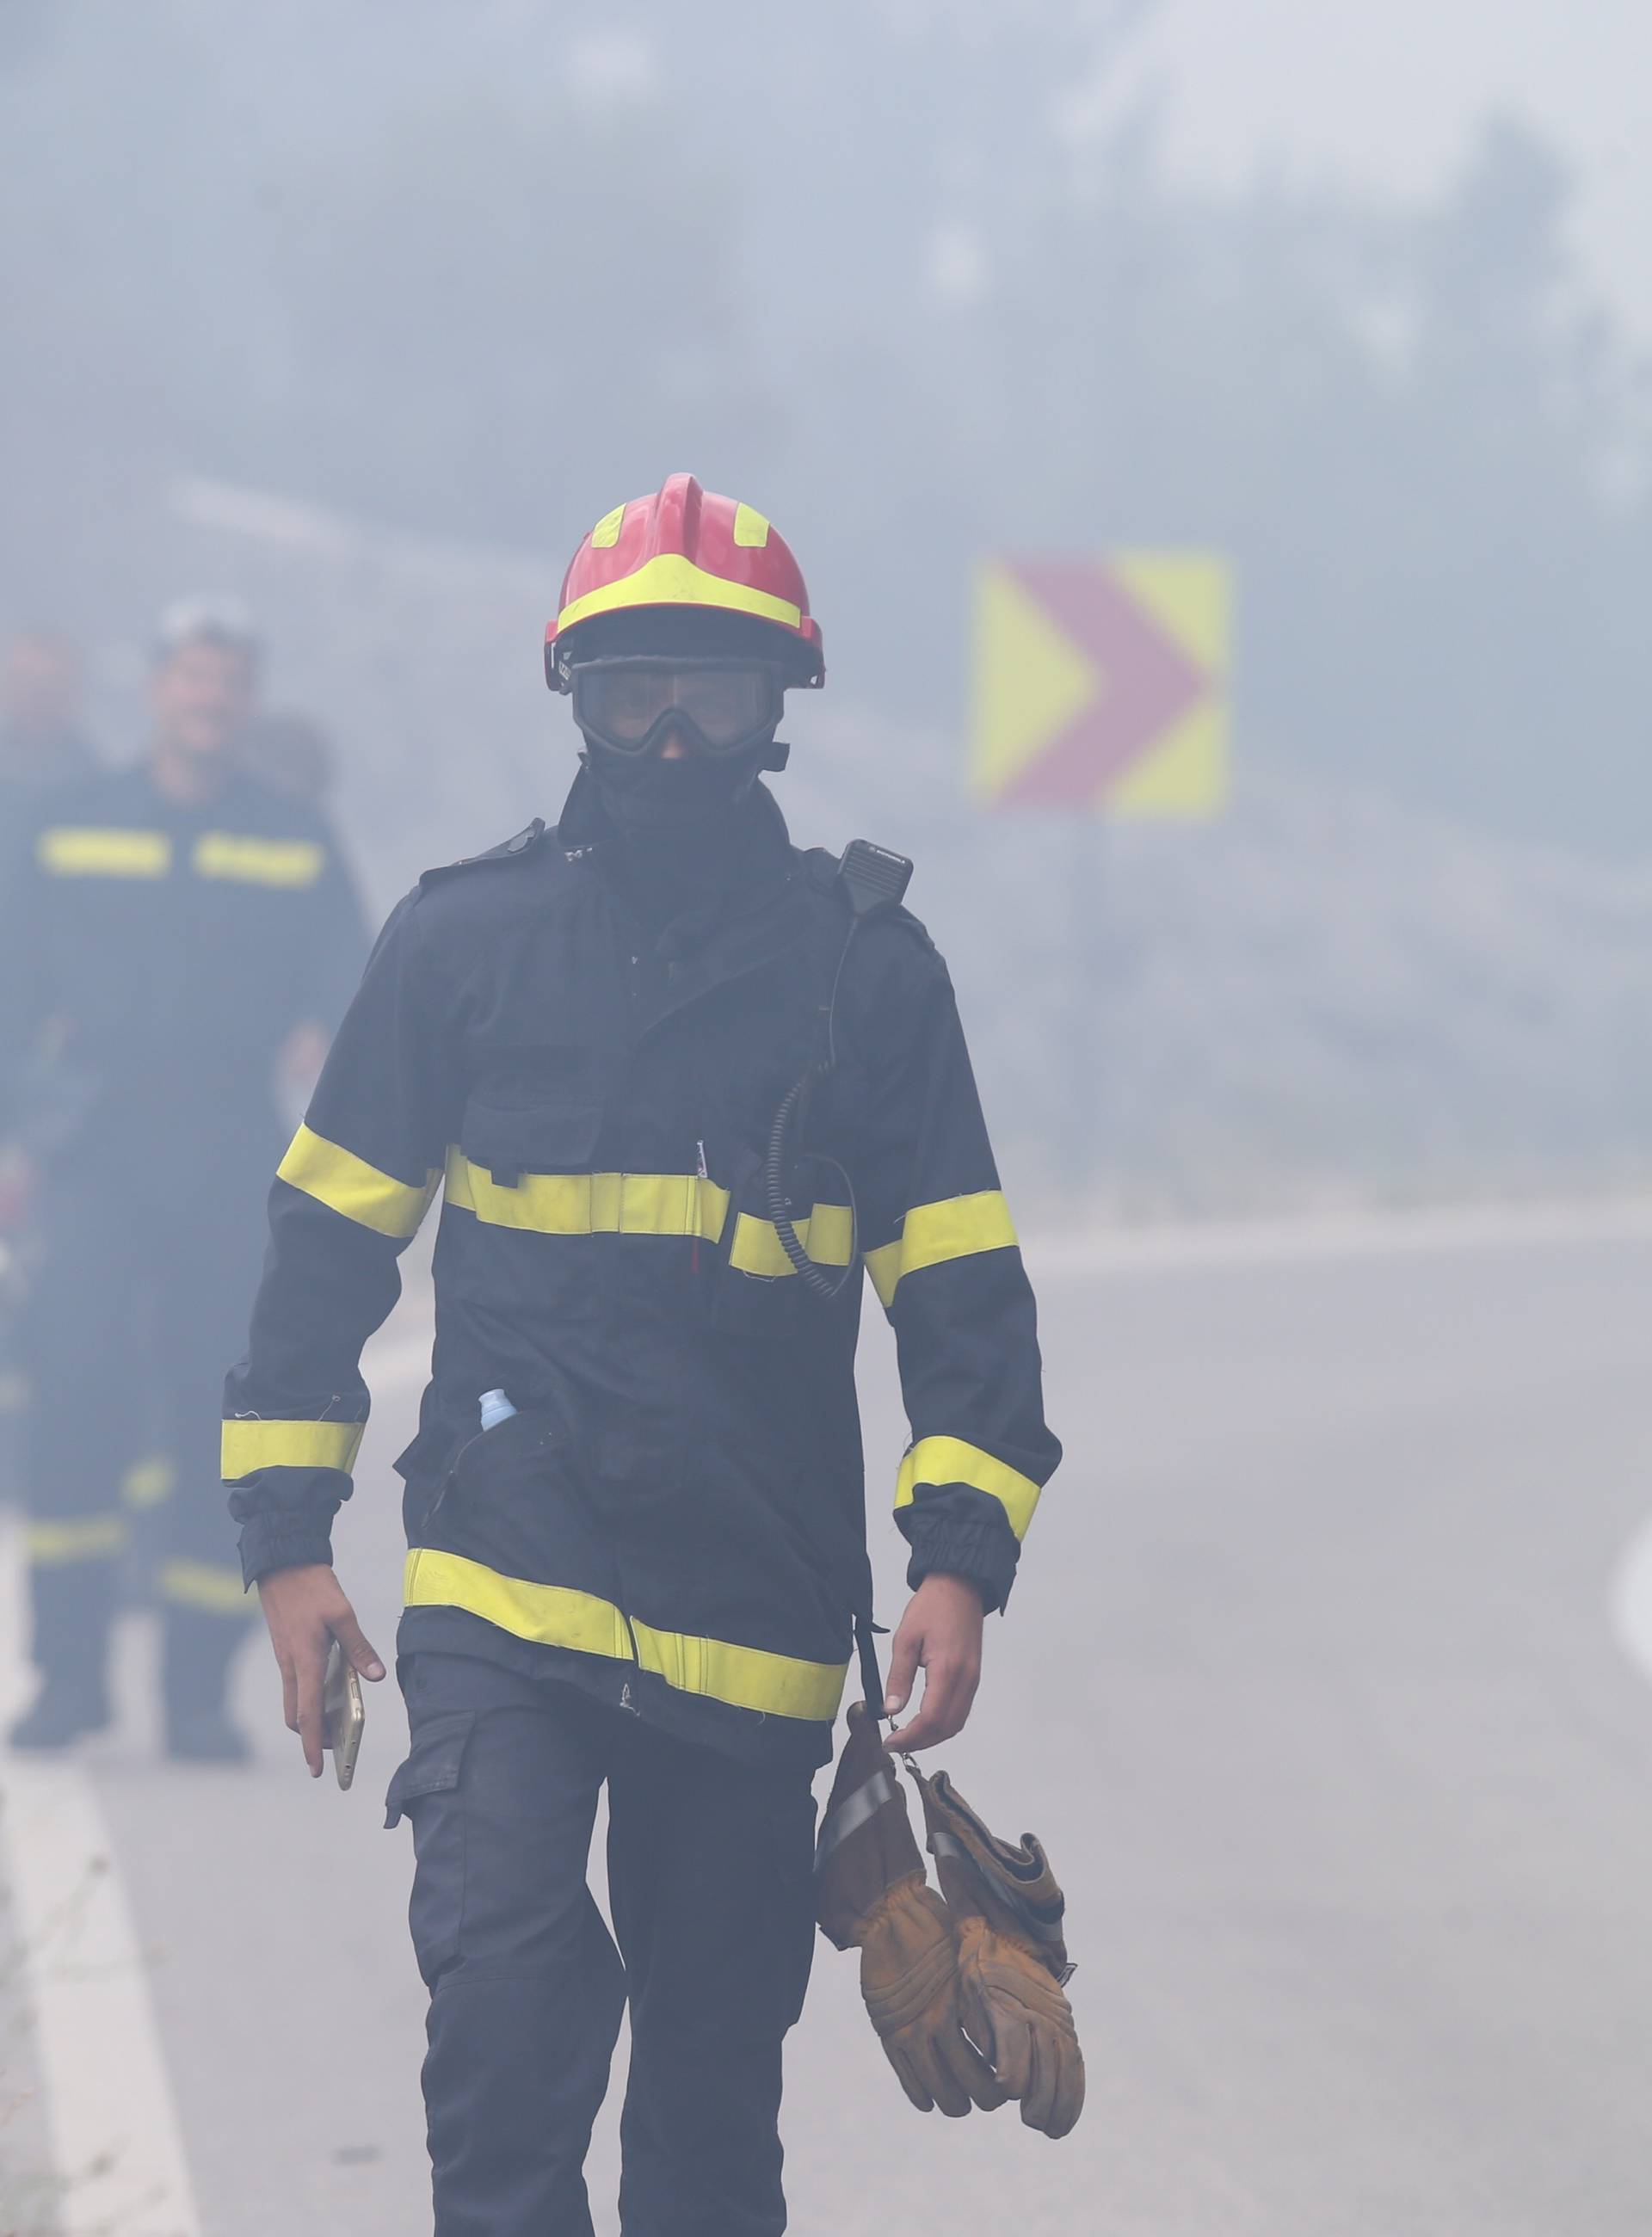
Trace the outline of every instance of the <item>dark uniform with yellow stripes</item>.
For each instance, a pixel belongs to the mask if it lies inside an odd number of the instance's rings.
[[[25,1305],[23,1348],[30,1394],[24,1446],[35,1658],[56,1706],[78,1703],[77,1725],[91,1729],[106,1714],[106,1644],[135,1503],[160,1500],[157,1587],[166,1610],[162,1682],[170,1724],[214,1710],[248,1608],[216,1492],[216,1415],[224,1349],[242,1329],[261,1242],[257,1210],[280,1126],[276,1055],[295,1026],[334,1025],[347,1000],[367,943],[359,906],[329,830],[313,811],[235,775],[198,807],[180,804],[141,767],[99,775],[43,797],[16,831],[0,904],[0,1132],[28,1150],[39,1171],[39,1262]]]
[[[829,1752],[857,1617],[869,1613],[862,1454],[853,1373],[862,1284],[823,1298],[797,1277],[769,1215],[762,1175],[776,1107],[818,1053],[834,985],[836,1067],[815,1095],[789,1176],[796,1227],[816,1263],[843,1267],[856,1240],[895,1331],[912,1437],[895,1494],[915,1583],[934,1570],[975,1580],[990,1610],[1009,1594],[1021,1537],[1059,1449],[1043,1422],[1034,1302],[999,1184],[945,966],[918,922],[902,911],[868,921],[844,956],[849,911],[830,857],[797,852],[761,787],[746,811],[734,900],[710,921],[659,928],[624,878],[583,775],[558,830],[535,825],[487,857],[427,874],[388,921],[271,1196],[272,1244],[246,1360],[229,1377],[224,1452],[248,1574],[325,1561],[369,1402],[358,1357],[398,1295],[397,1257],[439,1191],[434,1356],[417,1437],[400,1460],[409,1549],[400,1648],[415,1733],[389,1805],[414,1816],[420,1859],[413,1926],[433,1998],[426,2080],[441,2228],[585,2227],[572,2202],[619,2012],[611,1950],[583,1894],[594,1762],[611,1783],[611,1888],[630,1982],[634,2042],[625,2174],[637,2207],[686,2134],[777,2183],[777,2042],[801,2003],[812,1936],[808,1784]],[[737,1905],[756,1973],[745,2042],[709,2038],[684,2056],[692,1951],[717,1946],[708,1911],[667,1923],[691,1884],[703,1904]],[[512,1766],[479,1773],[473,1809],[509,1788],[519,1814],[470,1836],[462,1900],[453,1877],[454,1798],[484,1711],[560,1698],[557,1761],[519,1738]],[[511,2152],[485,2165],[490,2135],[522,2134],[523,2090],[544,2093],[527,2126],[557,2159],[526,2206]],[[478,1398],[498,1388],[519,1410],[483,1434]]]

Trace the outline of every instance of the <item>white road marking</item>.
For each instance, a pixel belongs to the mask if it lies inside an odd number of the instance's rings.
[[[149,1990],[145,1957],[114,1861],[109,1831],[90,1781],[72,1764],[33,1765],[11,1759],[0,1772],[11,1901],[57,2187],[49,2221],[69,2237],[119,2231],[121,2237],[199,2237],[201,2225]]]
[[[149,1985],[148,1964],[117,1871],[109,1829],[91,1780],[76,1765],[0,1755],[0,1840],[10,1895],[10,1937],[22,1995],[32,2023],[27,2036],[40,2080],[52,2164],[40,2221],[68,2237],[200,2237],[201,2225]],[[22,1618],[22,1532],[14,1523],[0,1529],[0,1578],[5,1580],[8,1618]],[[10,1712],[27,1697],[27,1679],[10,1657],[0,1679],[0,1700]],[[0,1636],[19,1642],[26,1633],[20,1619],[0,1623]]]
[[[1610,1600],[1613,1627],[1620,1646],[1644,1679],[1652,1683],[1652,1520],[1651,1516],[1639,1526],[1620,1558],[1612,1580]]]

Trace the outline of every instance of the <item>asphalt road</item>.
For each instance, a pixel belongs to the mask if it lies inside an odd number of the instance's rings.
[[[1573,1234],[1425,1236],[1416,1248],[1195,1249],[1107,1268],[1053,1252],[1043,1302],[1053,1418],[1068,1442],[968,1736],[942,1752],[967,1792],[1006,1830],[1038,1829],[1067,1884],[1091,2101],[1078,2133],[1054,2147],[1003,2114],[948,2125],[905,2106],[859,2013],[852,1964],[824,1946],[790,2064],[789,2155],[794,2227],[809,2237],[904,2237],[1011,2227],[1030,2237],[1644,2237],[1652,2218],[1652,1692],[1613,1632],[1613,1577],[1651,1504],[1646,1232]],[[400,1716],[380,1690],[354,1792],[301,1776],[261,1647],[246,1662],[242,1704],[264,1752],[248,1776],[157,1770],[141,1715],[84,1760],[135,1936],[157,2086],[174,2108],[197,2219],[153,2200],[111,2236],[400,2237],[428,2227],[418,2089],[422,1996],[404,1940],[407,1834],[380,1832],[378,1801],[400,1752]],[[406,1430],[417,1311],[387,1332],[400,1380],[382,1392],[339,1560],[380,1646],[389,1646],[400,1561],[388,1459]],[[902,1435],[880,1332],[869,1345],[869,1448],[893,1461]],[[25,2032],[11,2050],[17,2149],[33,2150],[47,2127]],[[591,2170],[611,2233],[614,2145],[605,2124]],[[896,1605],[893,1529],[885,1532],[886,1607]],[[66,1995],[36,1966],[36,1996]]]

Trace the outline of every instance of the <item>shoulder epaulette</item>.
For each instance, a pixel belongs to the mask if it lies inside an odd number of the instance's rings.
[[[422,889],[435,881],[486,865],[520,860],[534,852],[544,840],[547,828],[543,819],[536,816],[529,825],[504,842],[477,855],[423,872],[419,882]]]

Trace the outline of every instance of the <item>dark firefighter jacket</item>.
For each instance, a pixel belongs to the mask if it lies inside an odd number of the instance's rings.
[[[582,844],[578,785],[559,832],[537,823],[490,855],[426,875],[387,924],[271,1196],[272,1244],[245,1360],[229,1376],[223,1448],[247,1574],[331,1559],[329,1534],[368,1411],[358,1355],[399,1294],[396,1260],[439,1188],[434,1355],[417,1439],[401,1460],[409,1552],[400,1651],[438,1647],[564,1678],[668,1728],[754,1758],[790,1751],[823,1761],[869,1580],[854,1367],[861,1283],[825,1301],[796,1276],[765,1212],[761,1170],[776,1106],[814,1058],[850,918],[830,857],[795,852],[767,793],[755,803],[757,861],[702,946],[668,960],[634,920],[601,842]],[[836,1002],[836,1071],[817,1096],[790,1181],[794,1219],[816,1261],[849,1264],[852,1191],[868,1270],[894,1325],[912,1435],[895,1496],[915,1578],[937,1568],[971,1575],[1001,1605],[1040,1488],[1060,1454],[1043,1422],[1034,1303],[995,1171],[945,967],[918,923],[903,913],[869,921],[849,949]],[[499,1387],[520,1411],[484,1435],[478,1398]]]
[[[154,1177],[157,1142],[166,1151],[163,1186],[187,1204],[194,1161],[221,1150],[231,1159],[249,1133],[264,1138],[277,1123],[273,1063],[284,1039],[301,1023],[332,1027],[347,1003],[367,943],[359,904],[326,824],[311,810],[236,774],[208,802],[188,807],[169,799],[141,766],[96,775],[42,795],[10,821],[0,883],[0,1133],[43,1128],[98,1167],[131,1162]]]

